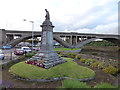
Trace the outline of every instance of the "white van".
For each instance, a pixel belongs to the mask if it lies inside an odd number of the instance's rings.
[[[22,51],[23,49],[25,53],[26,52],[29,53],[27,52],[31,53],[33,51],[28,47],[21,47]]]

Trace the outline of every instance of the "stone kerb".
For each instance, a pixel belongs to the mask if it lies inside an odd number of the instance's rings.
[[[11,73],[9,69],[9,74],[10,72],[11,76],[19,80],[31,82],[51,82],[65,79],[73,79],[75,78],[65,77],[61,77],[57,78],[56,76],[56,78],[48,79],[25,79],[18,76],[16,76],[16,75]],[[90,81],[95,79],[96,76],[93,77],[84,79],[76,79],[83,82],[85,82]]]

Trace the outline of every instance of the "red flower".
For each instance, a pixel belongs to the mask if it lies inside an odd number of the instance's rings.
[[[37,63],[35,60],[34,64],[36,65]]]

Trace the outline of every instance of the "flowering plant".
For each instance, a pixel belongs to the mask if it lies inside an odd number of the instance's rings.
[[[28,61],[30,60],[26,61],[25,63],[38,66],[39,67],[40,67],[44,68],[44,64],[43,63],[39,63],[35,60],[36,61]]]

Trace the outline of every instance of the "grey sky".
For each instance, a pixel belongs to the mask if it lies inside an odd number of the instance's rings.
[[[27,19],[27,20],[31,21],[31,20],[35,22],[35,31],[41,31],[41,29],[40,25],[45,19],[45,10],[43,9],[48,9],[48,10],[50,14],[51,22],[52,20],[54,27],[55,25],[54,31],[57,32],[55,31],[61,32],[59,31],[66,32],[71,32],[90,33],[98,33],[113,34],[117,34],[118,32],[118,1],[120,0],[0,0],[0,9],[1,13],[0,18],[0,27],[1,29],[18,30],[31,30],[32,28],[32,27],[31,23],[27,22],[23,22],[23,19]]]

